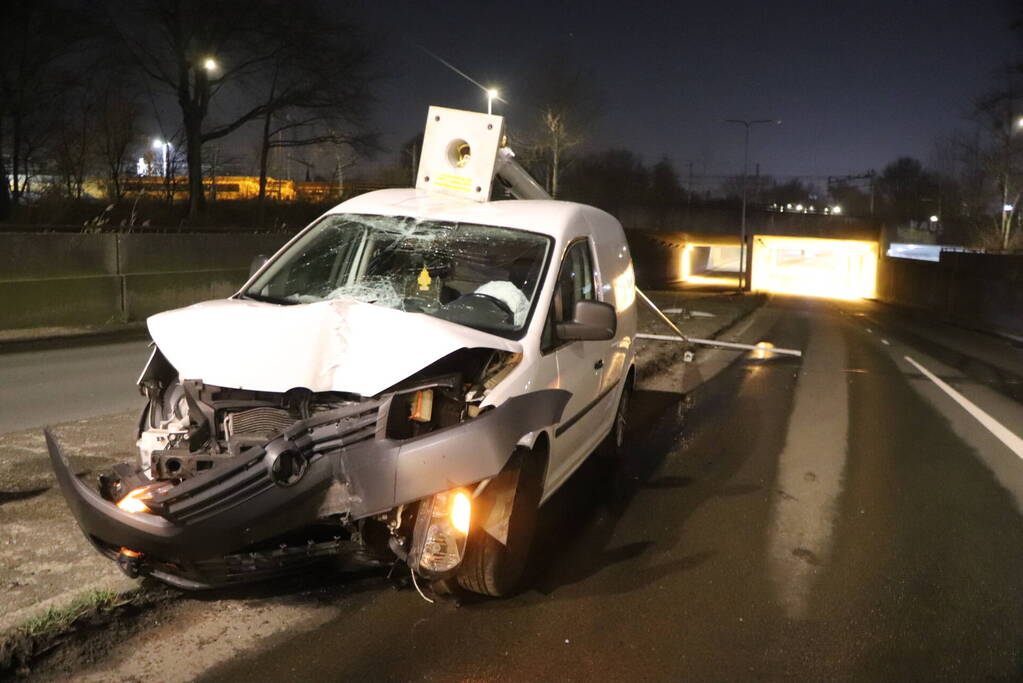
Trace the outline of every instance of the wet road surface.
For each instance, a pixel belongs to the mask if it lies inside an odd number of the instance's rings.
[[[380,579],[335,597],[341,615],[309,631],[293,632],[208,672],[204,680],[773,680],[1017,680],[1023,676],[1023,453],[1014,449],[1023,429],[1020,395],[1023,351],[996,338],[916,319],[878,305],[775,297],[745,326],[744,341],[771,340],[776,346],[805,349],[805,358],[740,359],[701,388],[682,425],[677,395],[659,391],[637,392],[632,418],[631,485],[621,499],[609,501],[601,468],[587,464],[545,505],[526,590],[510,600],[428,605],[412,591],[390,591]]]

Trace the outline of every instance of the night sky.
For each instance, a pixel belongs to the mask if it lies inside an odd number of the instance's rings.
[[[782,119],[782,126],[755,127],[751,143],[751,163],[760,162],[762,172],[778,177],[835,175],[877,169],[901,154],[930,160],[935,135],[963,126],[973,98],[988,87],[996,67],[1018,57],[1021,40],[1008,29],[1014,13],[1006,0],[979,0],[975,2],[752,2],[648,3],[463,2],[377,3],[364,7],[371,24],[384,34],[393,75],[380,89],[377,122],[390,151],[421,129],[429,104],[485,110],[484,93],[425,54],[417,45],[428,48],[481,82],[499,88],[507,103],[494,106],[513,129],[529,115],[529,108],[516,98],[529,63],[542,51],[556,45],[568,50],[592,79],[601,96],[601,129],[593,147],[629,147],[650,163],[667,155],[683,175],[690,161],[698,174],[737,173],[742,162],[742,128],[720,122],[725,118]]]

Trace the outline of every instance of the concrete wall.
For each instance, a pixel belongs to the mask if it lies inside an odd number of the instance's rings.
[[[0,329],[139,321],[154,313],[233,293],[246,280],[249,264],[254,255],[274,253],[289,237],[278,234],[79,234],[57,233],[0,233]]]
[[[637,285],[641,288],[654,288],[676,282],[680,276],[680,264],[684,243],[666,238],[668,234],[663,234],[652,231],[634,230],[626,230],[625,232],[634,265]]]
[[[939,263],[884,257],[880,259],[878,281],[878,298],[885,301],[927,311],[943,319],[974,328],[1001,333],[1023,338],[1023,255],[1013,255],[943,252]]]

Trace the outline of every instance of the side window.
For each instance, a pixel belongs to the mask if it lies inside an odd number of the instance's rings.
[[[541,349],[546,351],[557,345],[554,332],[554,323],[571,320],[576,302],[582,300],[592,300],[596,298],[595,293],[592,262],[588,241],[580,240],[571,245],[564,257],[559,274],[556,290],[541,339]]]

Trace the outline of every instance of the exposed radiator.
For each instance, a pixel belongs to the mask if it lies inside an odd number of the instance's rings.
[[[249,436],[259,436],[268,438],[282,431],[292,425],[296,420],[292,418],[287,410],[269,407],[257,407],[250,409],[228,413],[224,420],[225,435],[229,438],[240,435]]]

